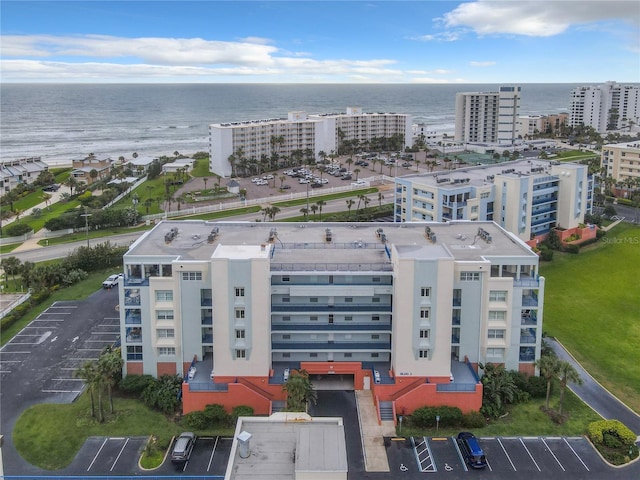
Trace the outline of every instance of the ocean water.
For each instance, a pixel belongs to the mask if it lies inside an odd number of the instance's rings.
[[[97,156],[130,157],[134,151],[141,156],[171,155],[176,151],[187,154],[208,150],[208,124],[285,117],[292,111],[312,113],[344,112],[348,106],[359,106],[366,112],[391,112],[412,114],[414,123],[426,123],[434,131],[452,133],[455,128],[455,93],[473,91],[496,91],[499,85],[487,84],[423,85],[392,84],[143,84],[1,84],[0,89],[0,160],[39,156],[51,165],[65,164],[94,152]],[[570,92],[578,84],[522,84],[520,114],[550,114],[568,110]]]

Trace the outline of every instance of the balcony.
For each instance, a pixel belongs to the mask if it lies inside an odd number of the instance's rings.
[[[205,344],[212,344],[213,342],[213,335],[211,334],[203,334],[202,337],[202,343]]]
[[[461,336],[452,334],[451,339],[452,344],[459,344],[460,342],[460,337]]]
[[[535,311],[526,311],[526,310],[522,312],[521,319],[521,325],[526,325],[528,326],[537,325],[537,315]]]
[[[383,350],[391,350],[391,341],[367,342],[329,342],[325,341],[311,342],[281,342],[272,342],[272,351],[279,350],[289,351],[298,350],[307,350],[315,352],[326,352],[345,351],[349,352],[358,351]]]
[[[140,295],[135,295],[131,294],[127,295],[125,293],[124,302],[126,306],[139,306],[141,303],[140,299]]]
[[[272,304],[271,308],[272,312],[303,312],[325,313],[348,312],[392,312],[392,306],[388,304],[375,304],[371,303],[365,304],[345,304],[331,305],[314,303],[304,304]]]
[[[125,287],[147,286],[149,286],[149,281],[148,279],[135,277],[127,276],[129,277],[125,277],[125,281],[124,283]]]
[[[522,306],[538,306],[538,299],[537,295],[523,295],[522,300]]]
[[[203,316],[201,320],[201,324],[204,325],[212,325],[212,316]]]
[[[141,324],[141,314],[139,311],[133,310],[127,310],[125,314],[125,324],[137,324],[137,325]]]
[[[455,307],[460,307],[461,305],[461,297],[453,297],[452,305]]]
[[[522,362],[531,362],[535,361],[535,348],[533,347],[522,347],[520,348],[519,357],[519,361]]]
[[[307,331],[327,331],[334,332],[357,331],[391,331],[391,324],[389,323],[333,323],[329,323],[317,321],[306,323],[301,323],[287,324],[282,323],[272,324],[271,330],[274,331],[286,332]]]
[[[270,266],[271,271],[291,272],[304,271],[338,271],[342,272],[361,271],[393,271],[393,266],[389,263],[274,263],[272,262]]]

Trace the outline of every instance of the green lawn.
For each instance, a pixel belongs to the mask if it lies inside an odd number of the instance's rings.
[[[594,377],[635,411],[640,413],[640,313],[640,283],[637,276],[640,271],[640,228],[627,224],[620,224],[608,233],[602,241],[595,245],[587,247],[577,255],[555,253],[553,262],[541,264],[540,274],[546,278],[545,295],[544,329],[550,335],[558,338]]]

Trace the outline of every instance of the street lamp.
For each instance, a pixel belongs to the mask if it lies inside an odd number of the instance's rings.
[[[306,183],[306,206],[307,214],[306,212],[307,218],[308,221],[309,217],[309,183]],[[314,216],[315,218],[315,215]]]
[[[439,429],[439,425],[440,417],[438,414],[436,417],[437,427],[437,432]]]
[[[85,214],[80,215],[83,216],[85,219],[85,226],[86,234],[87,248],[90,248],[89,237],[88,221],[88,217],[92,216],[92,215],[87,213],[88,209],[88,207],[85,207]]]

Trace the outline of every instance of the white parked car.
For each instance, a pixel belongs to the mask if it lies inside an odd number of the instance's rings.
[[[121,279],[123,278],[123,274],[121,273],[119,274],[110,275],[102,284],[103,288],[109,288],[116,287]]]

